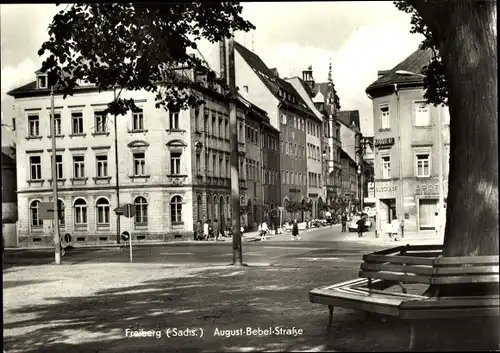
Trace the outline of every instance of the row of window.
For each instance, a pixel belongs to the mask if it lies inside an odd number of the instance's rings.
[[[306,173],[295,172],[293,171],[282,170],[282,183],[288,185],[304,186],[306,185],[310,187],[322,187],[322,178],[321,174],[313,173],[308,173],[308,177],[306,180]]]
[[[110,228],[110,202],[106,198],[102,197],[96,201],[95,206],[96,224],[98,228]],[[86,228],[88,225],[88,205],[85,199],[79,198],[73,202],[73,222],[76,228]],[[148,227],[148,205],[147,200],[143,197],[137,197],[134,201],[135,212],[134,221],[134,226],[139,227]],[[181,196],[176,195],[170,199],[170,206],[171,222],[174,224],[182,223],[182,210],[183,200]],[[30,225],[32,229],[42,228],[43,222],[40,217],[40,200],[34,200],[29,204],[30,216]],[[58,207],[60,211],[60,227],[65,227],[66,223],[65,205],[62,200],[58,200]]]
[[[286,125],[297,130],[305,132],[310,135],[320,138],[321,136],[321,125],[318,123],[312,122],[296,116],[291,116],[293,115],[288,116],[284,112],[281,115],[281,124]]]
[[[431,156],[429,152],[415,152],[415,158],[414,162],[416,167],[414,168],[416,177],[430,177],[432,173],[431,168]],[[381,156],[382,172],[382,179],[390,179],[392,175],[391,172],[391,160],[390,155],[386,154]]]
[[[321,159],[320,147],[309,143],[307,144],[308,152],[308,158],[320,161]]]
[[[424,101],[413,101],[413,107],[414,117],[413,126],[421,127],[430,126],[431,124],[430,106]],[[391,127],[390,107],[388,103],[384,103],[379,105],[379,109],[380,129],[390,129]],[[449,111],[447,108],[442,110],[443,114],[443,124],[449,125],[450,119]]]
[[[82,110],[71,111],[71,134],[76,135],[80,135],[85,133],[84,115]],[[94,111],[94,124],[92,133],[108,133],[108,117],[101,111]],[[40,117],[38,113],[28,113],[28,136],[33,138],[36,137],[41,137],[40,124]],[[132,131],[141,131],[145,130],[143,109],[138,109],[132,112],[132,122],[131,120]],[[168,120],[170,130],[179,130],[179,112],[170,111]],[[54,119],[56,135],[60,135],[63,134],[63,121],[61,117],[61,112],[54,113]],[[53,134],[50,132],[49,136]]]
[[[147,176],[146,159],[145,152],[137,152],[132,153],[133,161],[133,176]],[[33,181],[42,180],[42,167],[41,156],[29,156],[30,174],[30,180]],[[87,177],[85,167],[85,155],[73,155],[73,170],[72,177],[76,179]],[[108,170],[108,158],[107,154],[99,154],[95,156],[96,166],[96,177],[100,178],[109,177]],[[170,166],[169,175],[181,175],[181,153],[170,151]],[[58,179],[64,179],[64,170],[63,166],[62,155],[56,155],[56,170]]]

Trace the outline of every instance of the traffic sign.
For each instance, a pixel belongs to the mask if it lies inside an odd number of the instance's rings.
[[[126,218],[131,218],[135,216],[135,209],[134,205],[130,204],[125,204],[125,205],[121,207],[123,214]]]
[[[121,236],[122,240],[127,241],[130,239],[130,233],[127,231],[125,231],[121,233]]]
[[[123,215],[123,209],[120,207],[118,207],[114,209],[115,214],[119,215]]]
[[[41,202],[39,206],[40,218],[42,220],[52,220],[53,218],[54,206],[53,202]]]

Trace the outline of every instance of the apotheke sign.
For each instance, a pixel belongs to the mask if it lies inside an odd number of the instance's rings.
[[[438,195],[439,193],[439,183],[429,183],[425,184],[418,184],[416,185],[415,194],[418,195]],[[444,192],[446,195],[447,187],[447,182],[445,181],[444,180],[443,185]]]

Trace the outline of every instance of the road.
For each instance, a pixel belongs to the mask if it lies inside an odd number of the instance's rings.
[[[305,231],[301,233],[302,240],[291,240],[288,234],[278,235],[265,241],[243,242],[243,258],[245,263],[261,265],[308,265],[331,263],[342,263],[346,266],[358,266],[362,255],[374,250],[373,245],[342,240],[346,233],[341,233],[339,225]],[[185,242],[167,243],[159,245],[133,245],[133,263],[161,263],[175,265],[220,265],[232,263],[232,245],[230,241],[224,242]],[[129,262],[129,249],[124,247],[102,247],[100,248],[78,248],[72,249],[62,258],[62,262],[67,264],[86,263],[112,263]],[[34,265],[49,264],[53,262],[53,250],[47,249],[32,249],[28,250],[9,250],[4,253],[4,268]]]

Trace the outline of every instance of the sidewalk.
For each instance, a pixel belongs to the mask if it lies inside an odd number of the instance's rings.
[[[436,236],[435,231],[423,232],[405,232],[404,237],[400,235],[397,236],[397,241],[394,240],[394,235],[392,239],[386,234],[379,234],[378,239],[375,235],[375,231],[370,231],[372,232],[363,233],[363,237],[359,238],[357,232],[344,233],[340,233],[345,235],[342,238],[343,241],[363,243],[365,244],[384,245],[384,246],[391,245],[395,246],[408,244],[413,245],[438,245],[443,244],[443,236]]]

